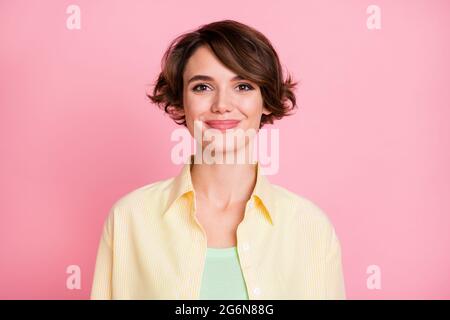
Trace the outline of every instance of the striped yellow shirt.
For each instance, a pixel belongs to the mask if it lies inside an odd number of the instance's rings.
[[[125,195],[114,203],[105,221],[98,249],[90,299],[199,299],[207,246],[206,233],[195,216],[195,192],[191,181],[190,164],[186,163],[178,176],[141,187]],[[257,177],[255,187],[245,209],[244,217],[237,229],[237,248],[241,267],[250,300],[262,299],[346,299],[341,259],[341,247],[333,225],[325,213],[311,201],[270,182],[261,172],[260,164],[256,163]]]

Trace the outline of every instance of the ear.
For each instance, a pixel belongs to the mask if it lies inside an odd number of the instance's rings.
[[[269,115],[273,112],[269,111],[266,107],[263,107],[263,112],[262,113],[266,115]]]
[[[184,108],[179,108],[174,106],[170,106],[167,108],[169,113],[174,116],[178,117],[180,116],[184,116],[185,114],[184,112]]]

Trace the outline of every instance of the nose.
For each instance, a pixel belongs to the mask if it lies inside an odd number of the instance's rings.
[[[221,113],[230,112],[233,108],[231,100],[229,96],[226,92],[226,90],[218,90],[218,93],[211,106],[211,111],[214,113]]]

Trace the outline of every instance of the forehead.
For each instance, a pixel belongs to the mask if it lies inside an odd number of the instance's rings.
[[[211,49],[207,46],[198,47],[189,59],[185,67],[183,76],[184,80],[186,80],[197,73],[211,76],[215,78],[223,77],[228,78],[231,76],[237,75],[233,71],[227,68],[214,54]]]

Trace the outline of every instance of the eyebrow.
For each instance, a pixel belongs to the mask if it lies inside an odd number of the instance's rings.
[[[195,75],[189,79],[187,83],[189,84],[189,83],[197,80],[208,81],[213,81],[215,80],[211,77],[206,75]],[[230,79],[230,81],[243,80],[244,80],[244,78],[238,75],[237,75]]]

